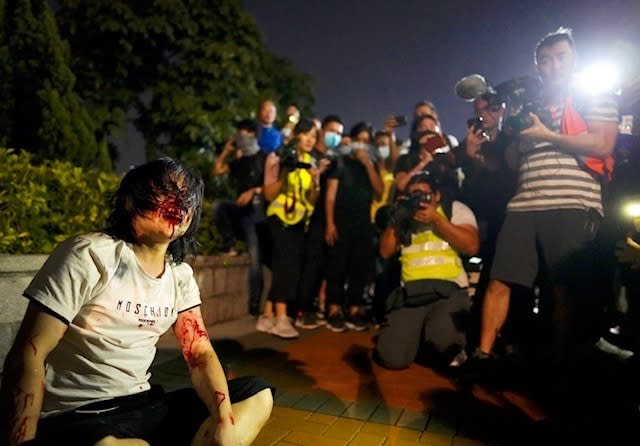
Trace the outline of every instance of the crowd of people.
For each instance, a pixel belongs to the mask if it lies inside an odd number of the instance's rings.
[[[263,191],[251,212],[258,210],[264,223],[258,223],[258,254],[250,249],[251,263],[266,265],[273,278],[264,304],[257,281],[250,282],[250,312],[257,316],[256,330],[287,339],[299,337],[299,329],[315,329],[323,325],[332,331],[376,329],[373,357],[383,368],[400,369],[420,360],[472,379],[496,378],[506,362],[534,358],[544,364],[563,367],[585,352],[585,346],[625,362],[639,347],[637,332],[637,271],[630,268],[640,252],[628,236],[629,224],[615,217],[612,203],[640,190],[636,180],[620,185],[638,166],[637,153],[620,148],[618,96],[613,91],[585,92],[575,88],[576,50],[571,30],[562,28],[544,37],[535,47],[536,97],[516,97],[524,86],[515,80],[494,88],[490,84],[474,95],[466,133],[461,140],[447,133],[431,100],[416,101],[411,116],[389,116],[378,130],[363,120],[348,129],[336,113],[320,119],[302,116],[294,105],[288,108],[278,147],[261,145],[261,129],[275,129],[276,106],[269,99],[260,105],[252,146],[260,159],[251,178],[264,177],[252,187]],[[220,162],[237,167],[246,155],[238,132],[233,140],[239,148]],[[236,206],[242,206],[244,172],[231,177],[238,184]],[[616,300],[623,286],[628,310],[621,316]],[[402,126],[409,125],[409,137],[402,141],[397,134]],[[226,221],[231,214],[216,213],[216,222]]]
[[[275,104],[268,99],[258,106],[257,121],[242,121],[218,158],[213,174],[229,173],[237,192],[237,199],[216,206],[215,221],[231,253],[236,236],[246,240],[251,261],[249,311],[258,317],[257,330],[292,339],[299,335],[297,328],[316,328],[322,324],[332,331],[363,330],[372,324],[385,330],[389,324],[389,296],[401,291],[405,296],[413,281],[443,280],[468,290],[469,259],[482,260],[482,268],[464,328],[476,344],[473,359],[490,359],[503,332],[518,332],[505,327],[511,307],[515,319],[535,304],[548,316],[558,356],[574,338],[585,337],[600,317],[601,301],[575,297],[595,284],[584,268],[596,266],[586,260],[604,220],[603,184],[610,183],[608,164],[617,143],[619,115],[614,93],[596,95],[579,93],[571,86],[575,68],[575,47],[570,30],[562,29],[545,37],[536,47],[535,62],[541,82],[541,116],[512,108],[509,94],[489,86],[474,96],[467,132],[461,141],[445,131],[434,103],[423,99],[415,104],[412,116],[389,116],[378,131],[364,121],[355,123],[347,133],[339,116],[332,114],[321,120],[300,116],[299,110],[291,104],[278,134]],[[427,242],[419,243],[423,229],[456,254],[458,269],[442,272],[440,254]],[[410,184],[429,184],[428,199],[418,203]],[[406,204],[417,203],[408,222],[397,221]],[[428,209],[438,211],[454,228],[443,227],[440,217],[419,217]],[[263,293],[263,265],[272,274],[271,289]],[[466,341],[448,347],[454,356],[467,349]],[[409,138],[403,141],[396,134],[402,125],[409,125]],[[454,231],[468,231],[473,240],[459,241]],[[601,171],[588,166],[591,160],[603,160]],[[425,263],[418,275],[410,272],[418,260]]]
[[[347,130],[338,113],[319,118],[303,116],[293,103],[281,125],[276,125],[276,103],[262,101],[255,118],[243,119],[217,156],[212,174],[228,175],[235,188],[235,198],[214,202],[214,220],[228,256],[236,254],[237,240],[244,241],[250,262],[248,311],[256,317],[256,330],[285,339],[298,338],[300,329],[377,330],[373,357],[383,368],[402,369],[419,360],[450,371],[463,369],[474,379],[493,372],[502,359],[525,352],[555,365],[572,360],[587,344],[621,360],[633,357],[639,341],[637,317],[640,216],[634,217],[635,230],[606,214],[630,187],[637,192],[637,157],[617,148],[619,115],[615,94],[583,95],[571,88],[577,55],[570,29],[560,29],[544,37],[535,48],[535,61],[542,87],[539,109],[513,111],[505,94],[489,86],[472,98],[473,116],[461,141],[446,132],[432,101],[417,101],[410,116],[389,116],[378,130],[363,120]],[[10,444],[187,444],[250,444],[270,416],[274,389],[259,377],[243,377],[228,381],[204,327],[197,284],[184,257],[194,249],[203,191],[200,178],[175,160],[159,159],[127,172],[112,200],[112,212],[105,230],[75,237],[59,245],[24,293],[30,305],[4,368],[0,410],[2,442]],[[168,393],[148,383],[148,371],[159,336],[171,328],[178,337],[194,388]],[[622,318],[615,318],[614,281],[625,289],[629,309]],[[605,336],[614,319],[626,336],[624,346]],[[410,137],[401,141],[397,132],[408,124]],[[480,260],[480,279],[469,281]],[[611,157],[619,161],[611,179]],[[518,125],[504,125],[515,117]]]

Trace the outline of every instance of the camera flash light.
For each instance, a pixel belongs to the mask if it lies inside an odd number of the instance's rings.
[[[627,204],[624,209],[624,212],[626,216],[633,218],[639,218],[640,216],[640,202],[634,202]]]

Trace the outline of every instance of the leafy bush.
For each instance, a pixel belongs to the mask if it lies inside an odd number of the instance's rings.
[[[58,243],[69,237],[77,234],[96,230],[104,226],[109,209],[105,204],[106,194],[116,187],[120,179],[117,175],[96,170],[84,169],[63,161],[47,161],[41,164],[34,164],[30,153],[23,151],[17,152],[11,149],[0,148],[0,163],[3,167],[0,174],[0,252],[25,254],[36,253],[49,254]]]
[[[0,171],[0,253],[19,254],[49,254],[58,243],[72,236],[83,233],[98,230],[104,227],[110,210],[105,197],[118,186],[121,177],[115,174],[91,169],[84,169],[63,161],[47,161],[41,164],[34,163],[32,155],[25,151],[16,151],[12,149],[0,148],[0,163],[3,167]],[[212,221],[212,201],[205,198],[198,240],[200,245],[198,253],[204,255],[213,254],[221,250],[221,239]]]

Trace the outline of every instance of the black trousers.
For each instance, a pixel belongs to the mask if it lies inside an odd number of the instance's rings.
[[[305,235],[302,274],[304,279],[299,282],[297,298],[297,310],[306,312],[310,312],[314,310],[314,298],[317,294],[322,280],[324,276],[326,252],[327,248],[324,238],[325,226],[323,220],[312,218],[309,227]]]
[[[326,273],[327,285],[327,305],[336,304],[340,306],[349,305],[357,306],[361,305],[365,287],[374,274],[375,260],[375,251],[373,241],[373,229],[370,223],[356,226],[338,226],[338,237],[333,246],[328,248]]]
[[[305,230],[303,222],[290,226],[285,226],[276,216],[272,216],[267,219],[269,226],[273,244],[271,265],[272,273],[272,281],[271,288],[269,292],[268,299],[275,302],[286,302],[291,304],[295,303],[299,283],[302,276],[302,260],[304,244]]]

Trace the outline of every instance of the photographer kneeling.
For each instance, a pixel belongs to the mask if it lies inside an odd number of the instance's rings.
[[[392,292],[387,301],[387,313],[379,334],[376,349],[376,359],[384,367],[394,369],[407,368],[419,354],[435,352],[434,358],[436,363],[453,365],[452,360],[460,355],[464,357],[466,342],[465,324],[470,308],[470,298],[467,291],[468,279],[459,254],[472,255],[478,250],[479,240],[476,220],[472,211],[459,201],[450,202],[442,196],[437,180],[427,170],[413,175],[408,182],[407,197],[398,201],[393,210],[390,224],[382,234],[380,242],[380,256],[388,258],[400,252],[402,286]]]

